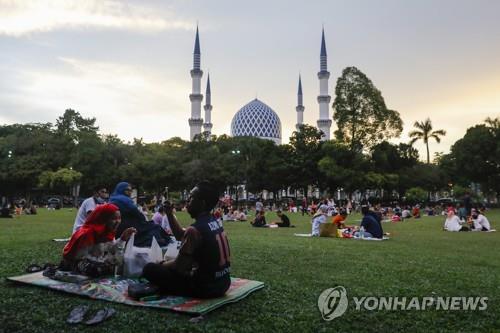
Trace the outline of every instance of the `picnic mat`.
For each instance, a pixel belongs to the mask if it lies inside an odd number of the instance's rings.
[[[381,239],[377,238],[366,238],[354,237],[350,238],[344,237],[320,237],[323,238],[329,238],[348,239],[360,240],[371,241],[377,241],[388,240],[391,238],[385,236]],[[302,233],[295,233],[294,236],[299,237],[313,237],[309,232],[308,234]]]
[[[42,275],[43,272],[36,273],[7,278],[11,281],[33,285],[96,299],[136,306],[150,307],[154,308],[171,310],[196,315],[203,315],[223,305],[239,301],[246,297],[251,293],[264,287],[264,283],[262,282],[238,278],[232,278],[232,283],[229,290],[223,297],[212,299],[198,299],[189,297],[173,296],[158,296],[156,300],[143,301],[135,300],[128,297],[127,292],[129,283],[138,283],[137,279],[130,279],[118,277],[96,279],[87,281],[80,283],[71,283],[53,280]]]

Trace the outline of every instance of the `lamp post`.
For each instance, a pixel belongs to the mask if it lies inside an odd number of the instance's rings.
[[[236,206],[238,207],[239,210],[238,189],[238,184],[236,184],[235,189]],[[236,150],[232,150],[231,153],[236,156],[239,155],[240,155],[241,151],[237,149]],[[239,183],[239,180],[238,181]]]

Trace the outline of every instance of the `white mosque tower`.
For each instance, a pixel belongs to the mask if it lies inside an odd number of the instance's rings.
[[[205,123],[204,121],[203,126],[204,132],[208,133],[208,135],[211,135],[211,130],[213,126],[211,122],[211,113],[212,109],[211,100],[210,77],[210,75],[208,74],[207,78],[206,95],[205,93],[206,98],[205,100],[206,102],[204,106],[204,110],[205,112],[204,117]]]
[[[203,122],[203,120],[201,117],[201,103],[203,99],[203,95],[201,93],[201,80],[203,73],[200,67],[200,57],[201,59],[198,26],[196,29],[196,34],[193,58],[193,68],[190,73],[192,78],[192,92],[189,96],[191,103],[191,118],[189,119],[190,133],[190,140],[192,141],[195,135],[201,134],[201,130]]]
[[[296,108],[297,116],[296,130],[298,131],[301,125],[303,125],[303,116],[304,110],[303,101],[302,86],[301,81],[301,77],[299,74],[298,93],[297,98],[298,100]]]
[[[321,51],[320,58],[320,70],[318,73],[318,78],[320,82],[320,94],[317,98],[319,105],[319,119],[317,122],[318,129],[322,131],[324,134],[321,141],[330,140],[330,130],[332,122],[329,115],[329,104],[331,100],[331,97],[328,93],[328,81],[330,74],[327,69],[327,56],[325,38],[324,33],[324,29],[322,29]]]

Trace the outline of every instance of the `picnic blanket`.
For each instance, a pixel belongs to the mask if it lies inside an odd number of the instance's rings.
[[[389,240],[390,238],[385,236],[381,239],[377,238],[369,238],[353,237],[349,238],[343,237],[320,237],[323,238],[330,238],[349,239],[361,240],[372,241],[376,241]],[[309,234],[301,233],[295,233],[294,236],[299,237],[313,237],[312,234],[308,233]]]
[[[90,280],[79,283],[71,283],[54,280],[42,275],[42,271],[36,273],[7,278],[11,281],[37,286],[96,299],[136,306],[148,307],[171,310],[196,315],[202,315],[207,313],[226,304],[233,303],[241,300],[246,297],[251,293],[264,287],[264,283],[262,282],[238,278],[232,278],[232,283],[229,290],[223,297],[211,299],[198,299],[190,297],[172,296],[164,296],[148,297],[148,300],[135,300],[127,296],[128,285],[132,283],[137,283],[138,279],[132,279],[117,277],[103,278]]]

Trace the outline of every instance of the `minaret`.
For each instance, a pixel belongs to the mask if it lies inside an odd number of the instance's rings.
[[[296,126],[297,132],[302,124],[303,126],[303,114],[304,110],[303,101],[302,87],[301,80],[301,76],[299,75],[298,91],[298,95],[297,96],[298,100],[296,108],[297,116],[297,121]]]
[[[324,134],[321,141],[330,140],[330,130],[332,122],[329,115],[329,104],[331,100],[331,97],[328,93],[328,81],[330,74],[327,69],[327,56],[325,38],[323,28],[322,33],[321,49],[320,60],[320,71],[318,72],[318,76],[320,83],[320,94],[317,99],[319,104],[319,119],[317,122],[318,129],[322,131]]]
[[[200,56],[201,58],[200,49],[199,37],[198,26],[196,29],[196,34],[194,50],[193,59],[193,68],[190,73],[192,78],[192,93],[189,95],[191,103],[191,118],[189,118],[190,134],[190,140],[192,141],[195,135],[201,134],[201,131],[203,120],[201,117],[201,104],[203,97],[201,93],[201,80],[203,73],[200,68]]]
[[[205,93],[206,98],[206,102],[204,106],[204,109],[205,113],[204,118],[205,122],[203,124],[204,132],[207,132],[209,136],[210,134],[211,136],[211,130],[213,126],[211,122],[211,113],[212,109],[211,100],[210,78],[209,74],[208,73],[207,79],[206,94]]]

